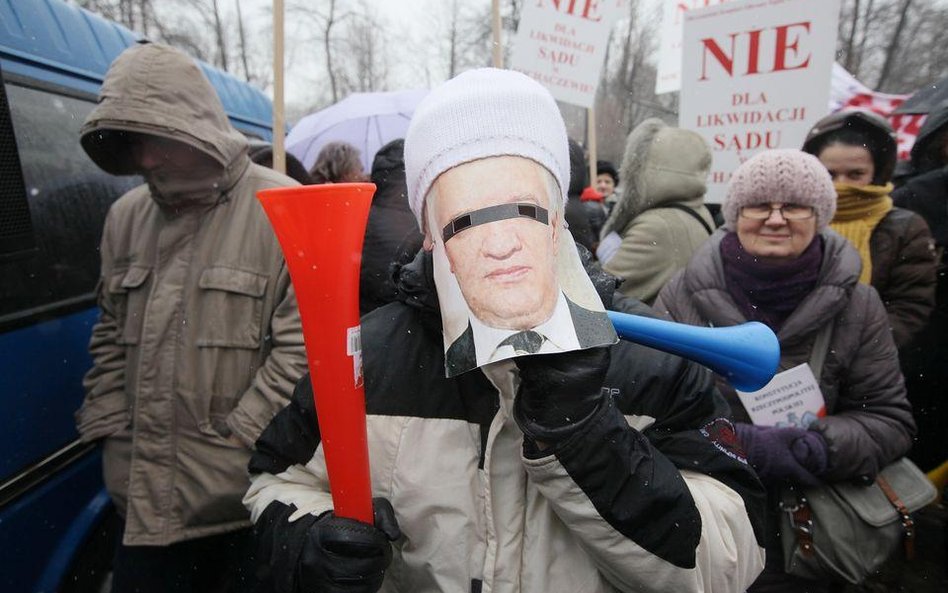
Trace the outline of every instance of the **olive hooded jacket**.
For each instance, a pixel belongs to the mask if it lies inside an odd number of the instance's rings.
[[[255,439],[287,401],[306,366],[299,314],[280,246],[255,195],[260,189],[297,184],[293,180],[249,162],[246,139],[232,127],[214,90],[195,62],[177,50],[153,43],[126,49],[113,63],[104,81],[97,108],[90,114],[82,130],[82,145],[100,167],[113,174],[137,174],[129,131],[180,141],[210,157],[206,169],[186,180],[187,191],[164,185],[160,174],[145,173],[147,182],[118,199],[107,216],[101,245],[100,318],[94,327],[90,347],[94,365],[83,380],[88,394],[75,418],[83,441],[102,440],[105,483],[125,522],[124,542],[128,545],[160,545],[230,531],[250,525],[240,500],[248,485],[246,468]]]

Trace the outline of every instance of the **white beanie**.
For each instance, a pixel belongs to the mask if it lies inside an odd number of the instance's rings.
[[[404,149],[409,205],[423,230],[422,214],[425,197],[438,176],[457,165],[483,158],[508,155],[531,159],[549,170],[559,185],[564,205],[570,179],[570,166],[568,142],[564,121],[555,100],[545,87],[526,75],[510,70],[483,68],[464,72],[431,91],[415,110],[406,136]]]

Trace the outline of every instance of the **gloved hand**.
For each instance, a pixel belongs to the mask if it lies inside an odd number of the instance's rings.
[[[385,498],[374,498],[373,502],[374,526],[351,519],[338,517],[331,512],[323,515],[310,527],[301,551],[298,566],[298,592],[303,593],[374,593],[382,586],[384,574],[392,558],[391,542],[400,538],[401,534],[391,505]]]
[[[825,440],[818,432],[795,427],[777,427],[759,426],[743,423],[735,423],[738,438],[747,454],[748,461],[757,472],[763,482],[768,483],[785,480],[808,486],[817,486],[822,483],[818,476],[826,472],[828,465],[828,449]]]
[[[561,353],[524,356],[515,359],[520,371],[521,384],[514,404],[514,417],[524,434],[538,443],[554,443],[569,436],[597,411],[605,399],[602,388],[610,361],[610,347],[598,347],[589,349]]]

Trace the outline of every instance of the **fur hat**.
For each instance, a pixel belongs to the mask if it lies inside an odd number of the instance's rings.
[[[434,181],[444,172],[463,163],[495,156],[518,156],[530,159],[549,170],[558,183],[564,206],[570,179],[570,163],[567,134],[563,118],[553,97],[541,84],[521,73],[509,70],[482,68],[465,72],[446,82],[427,95],[414,112],[405,140],[405,159],[409,204],[422,230],[424,201]]]
[[[722,207],[726,228],[734,231],[741,207],[757,204],[788,203],[814,207],[817,219],[817,231],[823,231],[833,218],[836,208],[836,192],[828,171],[815,156],[795,149],[775,149],[758,153],[739,166],[734,172],[729,184],[726,198]]]

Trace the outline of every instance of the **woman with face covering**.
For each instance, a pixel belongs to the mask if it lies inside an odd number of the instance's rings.
[[[778,520],[777,494],[783,484],[814,485],[833,482],[874,480],[880,469],[908,452],[915,428],[885,310],[876,290],[860,281],[860,256],[847,240],[828,228],[836,209],[836,192],[824,166],[815,157],[800,151],[783,149],[758,153],[734,171],[722,209],[726,224],[699,248],[688,265],[663,288],[654,307],[680,322],[699,326],[728,327],[752,320],[765,323],[776,333],[781,347],[780,371],[809,364],[818,336],[825,340],[823,363],[814,371],[827,413],[806,426],[756,426],[732,387],[720,380],[717,385],[731,405],[737,436],[768,492],[773,526]],[[779,535],[771,528],[766,540],[767,556],[765,570],[749,592],[827,591],[831,583],[803,580],[785,573]]]
[[[889,194],[894,189],[890,181],[896,162],[897,146],[893,130],[885,120],[870,112],[855,111],[832,114],[819,121],[808,134],[802,150],[817,157],[830,173],[837,193],[836,213],[829,226],[848,239],[859,252],[862,263],[860,282],[871,284],[879,293],[885,305],[896,344],[902,350],[928,322],[935,300],[936,267],[934,241],[923,218],[911,211],[894,207]]]

